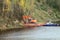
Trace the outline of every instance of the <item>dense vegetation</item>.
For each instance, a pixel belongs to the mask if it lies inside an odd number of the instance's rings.
[[[16,24],[13,23],[15,20],[18,20],[20,25],[20,22],[21,22],[22,18],[23,15],[29,15],[36,19],[36,20],[38,20],[38,22],[44,22],[48,20],[57,20],[57,19],[60,19],[60,0],[0,0],[0,25],[2,27],[2,25],[9,27],[13,26],[14,29],[14,26],[17,26]],[[13,25],[14,25],[14,26]]]

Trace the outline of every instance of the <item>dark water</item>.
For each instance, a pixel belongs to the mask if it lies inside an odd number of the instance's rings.
[[[0,35],[0,40],[60,40],[60,27],[36,27],[34,28],[26,29],[15,31],[17,30],[13,31],[9,31],[4,33]]]

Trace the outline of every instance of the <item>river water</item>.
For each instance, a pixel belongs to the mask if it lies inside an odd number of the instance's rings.
[[[36,28],[25,29],[17,31],[12,31],[6,32],[0,35],[0,40],[60,40],[60,27],[34,27]]]

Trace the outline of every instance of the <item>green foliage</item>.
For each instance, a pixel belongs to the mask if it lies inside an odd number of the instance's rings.
[[[56,0],[47,0],[46,4],[47,3],[50,7],[57,9],[59,9],[58,4],[57,6]]]
[[[59,14],[60,16],[59,7],[56,0],[33,0],[34,1],[33,6],[31,7],[30,2],[31,0],[28,1],[26,2],[26,6],[25,6],[27,11],[25,11],[26,13],[24,13],[30,15],[31,14],[32,16],[35,17],[36,19],[41,21],[41,20],[46,20],[49,19],[49,18],[53,20],[53,19],[59,19],[60,18]],[[30,7],[33,9],[31,10]],[[33,12],[32,11],[33,10]],[[31,13],[29,14],[29,13]],[[33,14],[34,13],[34,14]],[[45,17],[46,16],[46,17]]]
[[[23,14],[24,15],[28,15],[31,16],[37,20],[39,21],[37,22],[44,22],[49,19],[53,20],[60,19],[60,0],[11,0],[9,1],[7,2],[9,3],[4,3],[3,5],[4,0],[3,2],[0,2],[0,14],[2,18],[3,19],[7,21],[8,21],[9,19],[12,24],[14,20],[18,20],[21,21],[22,19]],[[6,22],[6,23],[10,24],[7,22]],[[5,7],[6,5],[6,9]],[[6,1],[7,0],[5,0],[5,1]],[[4,10],[3,11],[3,9],[4,9]],[[4,22],[4,21],[3,20],[3,22]]]

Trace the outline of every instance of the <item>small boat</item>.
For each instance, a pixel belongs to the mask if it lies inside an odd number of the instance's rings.
[[[48,22],[42,26],[60,26],[60,24],[53,23],[51,22]]]
[[[60,24],[44,24],[46,25],[42,25],[45,26],[60,26]]]

